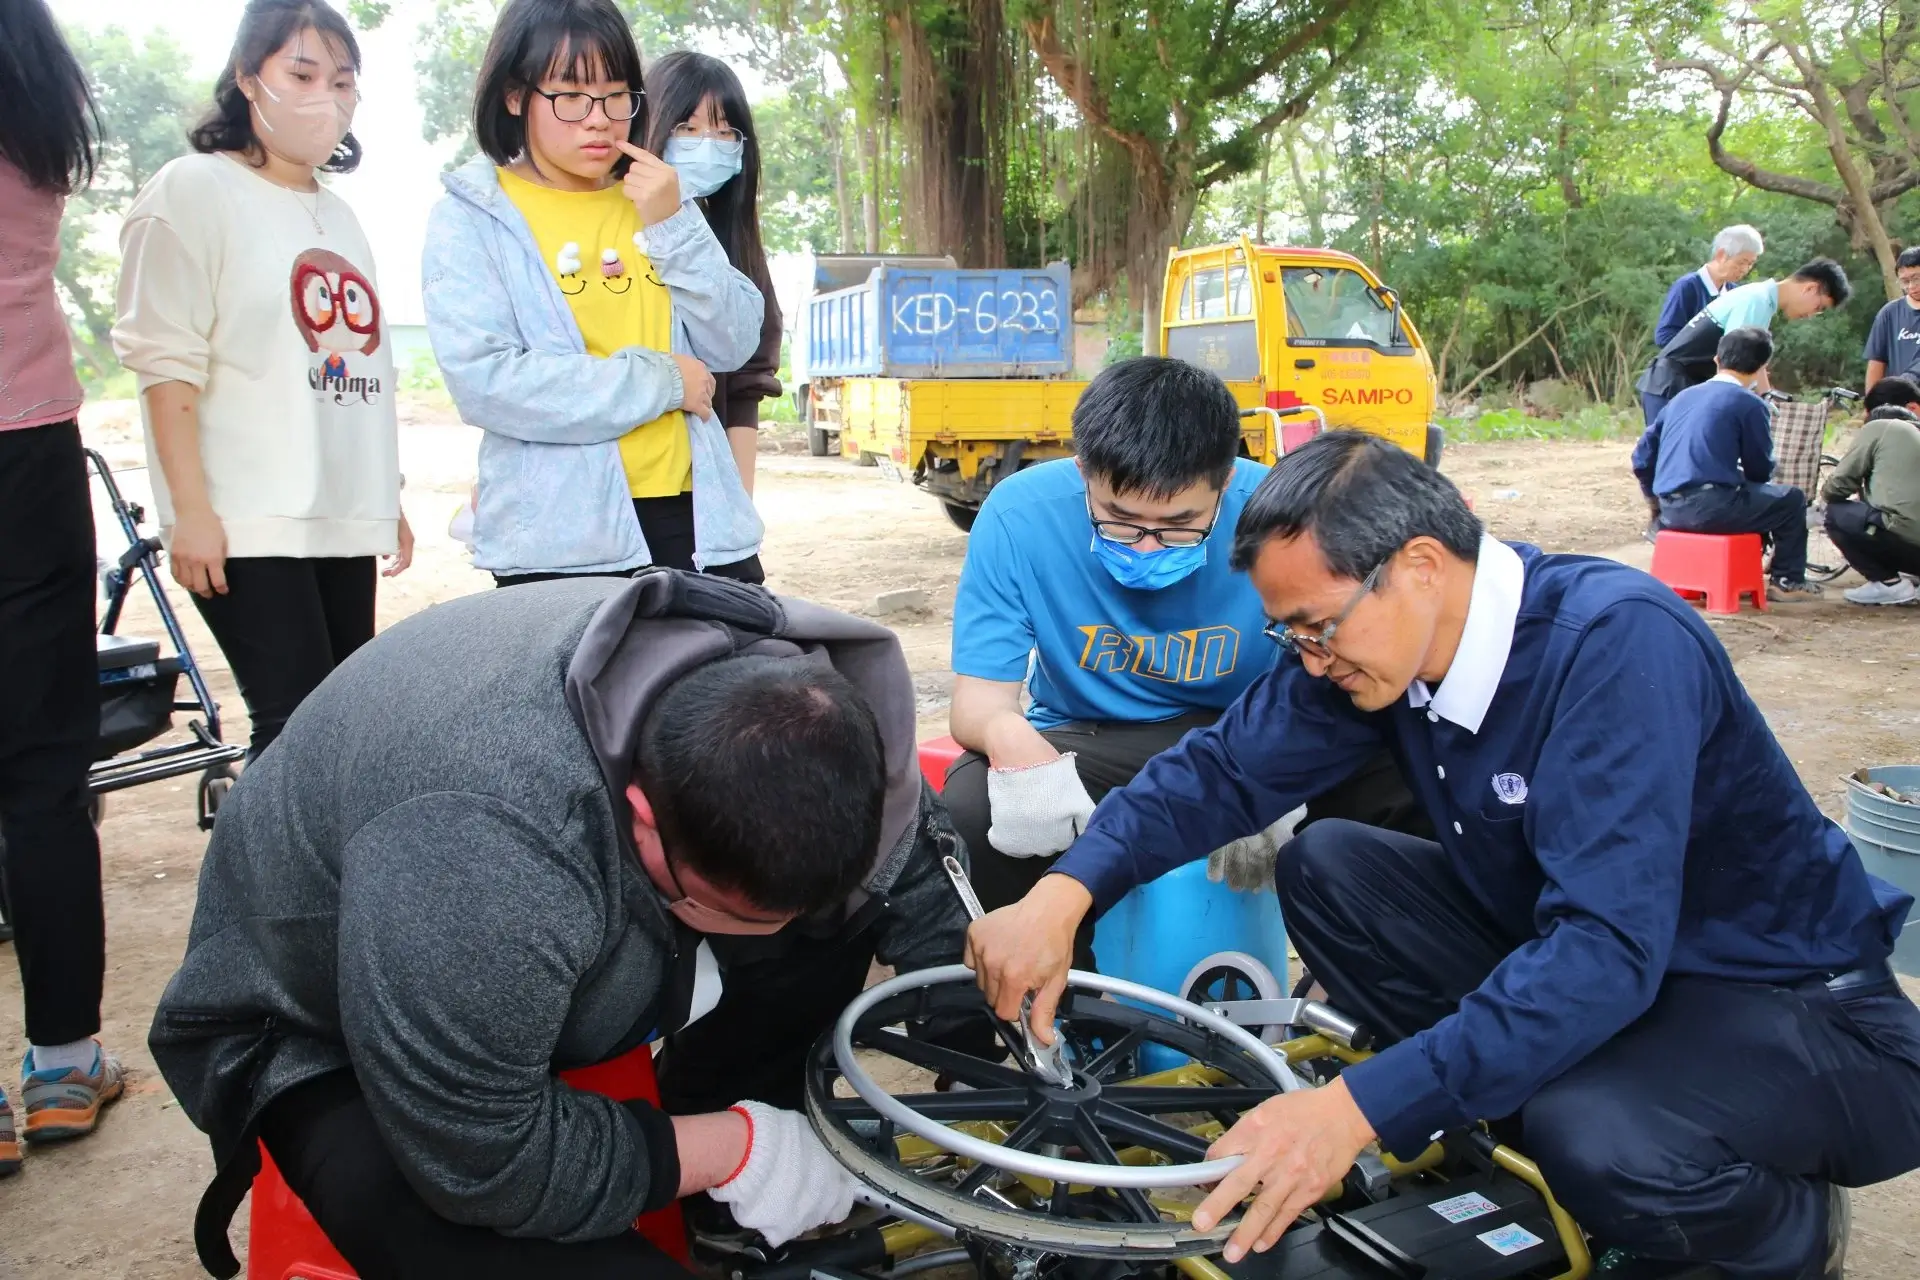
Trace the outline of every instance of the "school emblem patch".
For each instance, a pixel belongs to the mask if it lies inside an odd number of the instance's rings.
[[[1510,805],[1523,805],[1528,795],[1527,781],[1520,775],[1515,773],[1507,772],[1495,775],[1492,779],[1492,786],[1498,798],[1504,803]]]

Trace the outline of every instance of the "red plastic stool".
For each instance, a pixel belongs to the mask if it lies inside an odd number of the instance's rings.
[[[1741,595],[1751,595],[1758,610],[1768,611],[1766,580],[1763,567],[1762,540],[1758,534],[1710,535],[1661,529],[1656,538],[1652,566],[1652,575],[1684,597],[1704,596],[1708,613],[1738,614]]]
[[[247,1280],[357,1280],[356,1274],[338,1254],[296,1195],[290,1190],[262,1144],[262,1166],[252,1185]],[[617,1102],[639,1098],[657,1103],[659,1098],[650,1045],[645,1045],[607,1062],[560,1073],[562,1079],[577,1089],[604,1094]],[[682,1208],[676,1203],[638,1218],[633,1226],[645,1237],[684,1265],[690,1258]]]
[[[920,767],[924,777],[936,794],[943,791],[947,772],[953,764],[965,751],[950,735],[920,743],[918,749]]]

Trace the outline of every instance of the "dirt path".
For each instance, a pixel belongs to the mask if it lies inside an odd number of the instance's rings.
[[[192,779],[180,779],[111,796],[103,832],[110,948],[105,1036],[134,1069],[131,1092],[92,1140],[32,1156],[24,1173],[0,1185],[0,1277],[191,1280],[199,1276],[189,1237],[193,1205],[211,1169],[204,1140],[188,1124],[152,1067],[143,1042],[150,1013],[184,946],[204,837],[194,828]],[[881,593],[907,587],[926,591],[927,607],[887,618],[903,637],[919,690],[922,734],[945,732],[951,602],[966,543],[931,501],[870,471],[830,460],[763,454],[757,498],[770,528],[764,557],[774,588],[855,611]],[[1831,814],[1840,813],[1839,775],[1863,763],[1920,760],[1920,611],[1853,610],[1836,599],[1714,624],[1807,782]],[[1642,559],[1637,495],[1625,468],[1626,445],[1530,444],[1455,448],[1446,465],[1497,533],[1554,548]],[[438,601],[489,587],[443,531],[471,478],[477,433],[432,415],[414,414],[403,432],[405,504],[420,541],[414,570],[382,587],[380,615],[383,626]],[[1905,1280],[1920,1273],[1920,1176],[1857,1193],[1853,1280]],[[128,405],[90,408],[87,435],[117,467],[142,464]],[[245,739],[244,721],[230,675],[190,607],[182,619],[228,716],[227,737]],[[16,969],[0,962],[0,1070],[11,1072],[24,1049]],[[158,635],[151,604],[142,599],[129,609],[125,633]],[[121,477],[136,494],[144,488],[139,471]]]

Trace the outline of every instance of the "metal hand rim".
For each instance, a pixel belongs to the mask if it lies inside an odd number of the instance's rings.
[[[900,975],[867,989],[844,1010],[833,1031],[833,1053],[840,1072],[859,1097],[896,1126],[949,1152],[1006,1171],[1054,1181],[1100,1187],[1154,1189],[1210,1184],[1222,1179],[1242,1162],[1239,1155],[1193,1164],[1127,1166],[1087,1163],[1009,1149],[955,1130],[908,1107],[880,1088],[857,1062],[851,1036],[860,1017],[882,1001],[904,992],[945,983],[977,981],[974,971],[958,963]],[[1283,1056],[1231,1021],[1162,991],[1094,973],[1072,970],[1068,985],[1151,1005],[1218,1034],[1249,1054],[1284,1093],[1304,1087]]]

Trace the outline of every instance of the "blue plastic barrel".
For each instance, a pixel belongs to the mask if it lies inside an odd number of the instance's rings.
[[[1855,779],[1848,778],[1846,829],[1868,872],[1899,887],[1920,899],[1920,803],[1904,803],[1876,793]],[[1920,976],[1920,908],[1900,936],[1891,961],[1900,973]],[[1865,771],[1868,780],[1882,783],[1908,796],[1920,796],[1920,764],[1876,767]]]
[[[1284,927],[1276,895],[1270,890],[1242,894],[1207,879],[1205,859],[1184,865],[1131,892],[1097,923],[1094,938],[1095,959],[1102,973],[1182,996],[1181,984],[1198,963],[1215,953],[1239,951],[1262,961],[1280,982],[1280,995],[1287,994],[1288,954]],[[1162,1046],[1146,1046],[1141,1065],[1148,1072],[1178,1067],[1184,1058]]]

